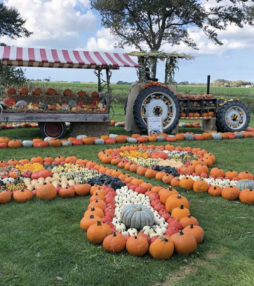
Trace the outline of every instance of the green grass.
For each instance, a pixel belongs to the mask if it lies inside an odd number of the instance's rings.
[[[166,285],[182,286],[191,285],[250,286],[254,285],[253,211],[253,206],[245,205],[239,202],[230,202],[220,197],[215,199],[207,194],[197,194],[178,188],[179,192],[188,198],[192,215],[197,217],[205,232],[205,241],[200,245],[195,253],[189,256],[175,255],[167,261],[156,261],[148,255],[142,258],[132,257],[126,251],[117,255],[106,253],[101,246],[96,246],[89,243],[84,232],[79,228],[79,223],[89,202],[89,197],[76,197],[72,199],[66,199],[58,198],[50,202],[39,201],[36,197],[24,204],[20,204],[13,201],[5,205],[0,205],[0,286],[67,285]],[[216,165],[226,171],[232,168],[237,171],[247,170],[254,173],[254,167],[252,159],[253,139],[246,139],[214,141],[185,141],[172,143],[176,146],[198,146],[215,154],[217,160]],[[35,148],[5,149],[0,151],[0,160],[30,158],[37,155],[43,156],[74,155],[99,162],[97,155],[99,151],[111,146],[87,146],[80,146],[55,148],[51,147],[39,149]],[[39,128],[29,129],[0,130],[1,136],[17,137],[23,139],[30,139],[40,137]],[[121,113],[122,107],[116,104],[115,108],[116,116],[121,122],[124,118]],[[110,127],[110,133],[125,133],[123,128]],[[163,185],[162,183],[152,179],[150,183]],[[188,129],[197,133],[201,133],[201,129]],[[188,130],[181,127],[180,131]],[[61,282],[56,278],[61,277]]]

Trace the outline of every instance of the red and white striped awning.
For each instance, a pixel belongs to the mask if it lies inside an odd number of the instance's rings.
[[[14,66],[42,67],[59,68],[80,68],[85,69],[94,68],[92,69],[101,68],[105,68],[118,69],[121,67],[139,67],[139,65],[132,60],[128,54],[124,53],[91,52],[87,51],[60,50],[54,49],[32,48],[27,48],[4,46],[0,46],[0,61],[3,65]]]

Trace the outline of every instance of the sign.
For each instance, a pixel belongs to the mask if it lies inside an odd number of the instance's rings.
[[[148,135],[157,134],[163,133],[163,121],[162,117],[148,117],[147,119]]]

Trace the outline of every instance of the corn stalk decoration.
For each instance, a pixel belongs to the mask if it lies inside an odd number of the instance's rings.
[[[183,59],[190,60],[194,59],[194,57],[190,55],[182,53],[181,54],[176,52],[170,53],[168,53],[157,51],[148,52],[144,51],[135,51],[128,53],[128,55],[133,56],[137,56],[140,67],[137,72],[139,82],[144,82],[146,81],[145,76],[145,68],[153,65],[155,61],[160,60],[165,61],[165,74],[164,83],[166,84],[175,85],[176,83],[174,79],[175,73],[176,70],[179,69],[178,64],[178,59]]]

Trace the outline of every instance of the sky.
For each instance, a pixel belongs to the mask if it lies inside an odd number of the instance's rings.
[[[14,40],[7,37],[1,37],[0,42],[10,45],[21,47],[46,48],[93,51],[122,52],[130,52],[136,49],[132,47],[125,47],[125,49],[115,48],[116,38],[110,32],[101,25],[101,18],[98,12],[90,7],[89,0],[0,0],[8,6],[16,7],[24,20],[26,19],[25,27],[34,34],[28,38],[21,38]],[[201,30],[190,28],[190,35],[197,43],[199,50],[192,49],[183,44],[173,47],[168,44],[163,45],[162,50],[165,52],[173,52],[186,53],[195,57],[193,61],[179,60],[179,69],[176,73],[175,78],[176,82],[186,81],[196,83],[206,83],[207,75],[211,75],[211,82],[217,79],[236,80],[243,80],[254,82],[254,70],[253,66],[254,58],[254,27],[246,26],[242,29],[232,25],[225,31],[219,31],[219,39],[225,44],[221,47],[210,42]],[[32,68],[26,68],[25,75],[31,79],[44,79],[50,77],[51,81],[74,81],[95,82],[97,79],[92,70],[68,69]],[[113,72],[111,81],[116,82],[120,80],[131,82],[138,80],[135,68],[122,68]],[[157,69],[157,76],[161,82],[164,80],[164,62],[159,62]],[[217,0],[201,0],[208,6],[214,4]],[[230,1],[224,0],[225,5]]]

